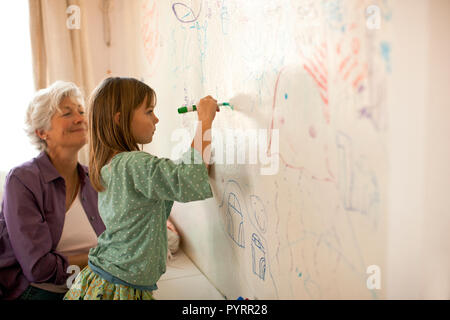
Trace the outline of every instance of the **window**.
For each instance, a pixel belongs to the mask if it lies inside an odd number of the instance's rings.
[[[24,130],[26,109],[35,91],[33,81],[31,45],[29,26],[29,20],[28,1],[22,0],[20,1],[0,1],[0,38],[2,42],[0,56],[0,86],[1,90],[0,111],[0,172],[5,172],[37,155],[38,151],[31,144]]]

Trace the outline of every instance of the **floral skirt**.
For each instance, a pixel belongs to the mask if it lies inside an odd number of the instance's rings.
[[[70,289],[64,297],[64,300],[153,300],[152,291],[136,289],[125,285],[110,283],[92,271],[88,265],[78,275]]]

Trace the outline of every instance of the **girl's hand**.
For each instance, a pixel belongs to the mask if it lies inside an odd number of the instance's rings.
[[[198,117],[199,121],[212,123],[215,117],[216,111],[220,111],[220,110],[217,104],[217,100],[216,100],[210,96],[205,96],[207,97],[202,98],[198,104],[197,109]]]

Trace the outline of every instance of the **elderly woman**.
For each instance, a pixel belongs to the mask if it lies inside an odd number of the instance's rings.
[[[11,170],[7,176],[0,215],[0,299],[62,299],[68,288],[67,279],[77,268],[67,268],[71,265],[77,265],[81,269],[87,265],[88,250],[97,245],[97,237],[106,229],[97,210],[97,194],[90,183],[87,168],[78,163],[78,152],[87,142],[87,123],[84,112],[82,96],[79,89],[72,83],[57,81],[49,87],[38,92],[28,107],[26,120],[27,132],[33,143],[41,152],[37,157]]]

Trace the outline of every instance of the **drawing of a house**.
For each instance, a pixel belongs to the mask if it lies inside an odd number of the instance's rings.
[[[244,236],[243,215],[241,211],[241,207],[239,201],[234,193],[229,193],[228,200],[226,219],[226,229],[228,234],[239,247],[245,248]]]
[[[253,273],[257,275],[260,279],[264,280],[265,276],[266,264],[265,254],[265,250],[259,237],[257,234],[253,233],[252,236],[252,245],[251,243],[252,251],[252,259]]]

